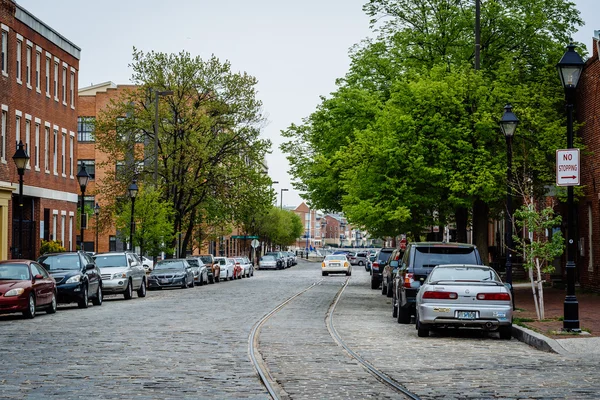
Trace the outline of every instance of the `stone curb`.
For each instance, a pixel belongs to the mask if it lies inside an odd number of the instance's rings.
[[[527,344],[539,350],[558,354],[562,355],[566,355],[570,354],[555,340],[547,337],[529,329],[518,325],[512,325],[512,336],[518,340]]]

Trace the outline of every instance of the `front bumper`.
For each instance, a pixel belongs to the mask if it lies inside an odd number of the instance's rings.
[[[272,264],[259,264],[259,268],[262,269],[276,269],[279,267],[274,263]]]
[[[180,287],[186,283],[186,276],[179,278],[148,278],[148,288],[155,288],[176,287]]]
[[[64,284],[57,285],[57,303],[68,303],[77,302],[83,298],[83,290],[82,286],[80,282],[76,283]]]
[[[28,309],[29,304],[28,300],[28,296],[20,295],[21,296],[7,297],[3,297],[5,296],[0,297],[0,314],[9,313],[20,312]]]
[[[424,325],[441,327],[445,326],[476,327],[493,330],[503,325],[512,325],[512,305],[481,305],[473,306],[457,304],[439,303],[422,303],[417,306],[419,318],[419,322]],[[474,318],[464,319],[459,317],[461,312],[474,312]]]
[[[128,278],[120,278],[116,279],[102,280],[102,289],[105,294],[114,293],[118,293],[125,292],[128,284]]]

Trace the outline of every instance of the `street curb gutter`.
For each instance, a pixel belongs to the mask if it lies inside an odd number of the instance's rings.
[[[512,336],[518,340],[527,344],[539,350],[563,355],[567,355],[569,354],[556,340],[552,339],[526,328],[516,325],[512,325]]]

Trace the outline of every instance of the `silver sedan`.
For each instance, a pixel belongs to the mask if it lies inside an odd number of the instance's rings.
[[[502,339],[510,339],[512,328],[512,299],[508,285],[503,284],[497,273],[490,267],[478,265],[439,265],[433,269],[420,288],[416,298],[416,308],[417,312],[416,325],[419,337],[428,337],[430,329],[450,327],[464,327],[479,328],[490,331],[498,331]]]

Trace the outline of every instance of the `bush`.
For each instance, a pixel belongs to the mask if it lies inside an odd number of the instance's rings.
[[[42,240],[40,250],[40,254],[43,255],[47,253],[53,253],[66,252],[66,248],[63,247],[61,242],[57,240],[53,240],[49,241]]]

